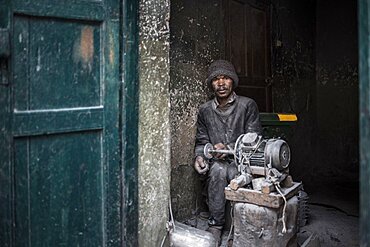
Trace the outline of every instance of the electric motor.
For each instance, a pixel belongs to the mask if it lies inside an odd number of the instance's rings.
[[[212,144],[208,143],[204,148],[204,155],[208,158],[213,158],[212,153],[216,153],[229,154],[234,155],[235,160],[238,165],[242,165],[257,166],[269,168],[275,168],[280,171],[284,170],[289,166],[290,160],[290,149],[288,145],[284,140],[276,138],[268,139],[263,139],[261,135],[252,132],[241,135],[236,141],[234,150],[213,150]]]
[[[256,133],[247,133],[240,136],[236,142],[235,153],[238,159],[238,163],[244,163],[249,162],[250,166],[255,166],[270,167],[275,168],[280,171],[285,169],[289,166],[290,160],[290,149],[288,145],[284,140],[280,139],[264,139]]]

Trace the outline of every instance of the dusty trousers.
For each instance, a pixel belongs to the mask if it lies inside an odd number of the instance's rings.
[[[225,205],[226,201],[224,191],[225,188],[229,183],[237,174],[237,168],[234,162],[230,162],[225,160],[218,160],[210,163],[210,169],[208,173],[207,184],[207,198],[210,216],[208,223],[211,226],[223,226],[225,223]]]

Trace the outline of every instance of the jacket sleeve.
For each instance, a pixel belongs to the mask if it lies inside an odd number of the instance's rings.
[[[247,109],[246,118],[245,133],[250,132],[255,132],[259,134],[262,134],[262,128],[260,120],[259,112],[258,107],[255,101],[253,100],[251,100],[248,105]]]
[[[204,117],[201,110],[199,110],[199,114],[198,112],[196,127],[197,127],[195,145],[195,157],[200,156],[204,157],[203,153],[204,145],[210,142],[208,132],[204,119]]]

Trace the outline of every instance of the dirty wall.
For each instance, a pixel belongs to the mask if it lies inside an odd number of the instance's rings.
[[[171,124],[171,199],[175,216],[177,220],[182,220],[192,215],[192,211],[201,207],[203,202],[200,191],[199,179],[192,166],[193,158],[194,139],[196,130],[195,126],[197,110],[200,105],[210,98],[210,93],[205,83],[205,79],[207,68],[210,62],[216,59],[222,58],[224,53],[224,36],[221,6],[221,0],[215,0],[207,1],[203,0],[173,0],[171,3],[171,11],[170,28],[171,32],[170,63],[171,69],[170,73],[171,79],[170,87],[171,103],[170,119]]]
[[[357,15],[357,1],[349,1],[341,0],[339,1],[329,0],[327,1],[317,1],[317,8],[316,63],[317,95],[317,124],[318,128],[317,139],[317,158],[314,169],[321,184],[326,181],[330,183],[340,184],[345,188],[352,187],[356,192],[358,185],[359,177],[358,173],[359,159],[359,148],[358,139],[359,125],[358,103],[359,99],[358,94],[358,38]],[[356,196],[353,192],[348,195]]]
[[[169,104],[170,104],[169,87],[169,1],[149,0],[141,0],[139,14],[139,132],[139,167],[138,171],[139,177],[139,246],[159,246],[166,234],[166,223],[168,219],[168,206],[170,186],[170,141]]]
[[[292,148],[292,161],[291,172],[296,180],[303,180],[306,189],[310,192],[318,192],[333,185],[345,188],[349,185],[353,188],[351,192],[356,192],[358,185],[358,80],[357,70],[358,65],[357,24],[357,6],[356,1],[314,1],[310,0],[302,1],[281,0],[272,2],[273,8],[273,55],[272,59],[274,88],[273,92],[274,112],[292,112],[298,115],[298,122],[289,141]]]
[[[294,180],[304,182],[305,186],[310,184],[311,177],[315,172],[311,165],[315,163],[316,129],[316,99],[315,64],[315,52],[316,6],[315,1],[309,0],[299,1],[287,0],[272,1],[272,70],[273,92],[273,108],[275,112],[292,113],[296,114],[298,118],[297,124],[292,127],[288,136],[288,140],[292,153],[292,158],[290,168],[290,172],[293,176]]]

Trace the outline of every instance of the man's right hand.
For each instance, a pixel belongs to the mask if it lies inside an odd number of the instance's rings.
[[[205,162],[202,156],[197,156],[194,163],[194,167],[196,171],[200,174],[204,174],[209,170],[209,166],[207,162]]]

